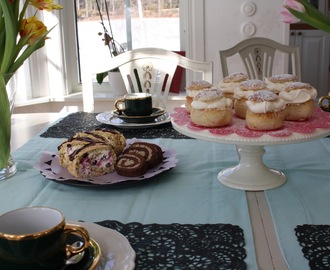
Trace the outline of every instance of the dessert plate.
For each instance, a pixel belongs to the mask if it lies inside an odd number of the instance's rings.
[[[57,154],[49,152],[42,152],[39,161],[35,166],[41,173],[46,178],[59,183],[76,186],[87,187],[101,187],[108,186],[112,187],[135,184],[144,182],[155,176],[165,172],[175,167],[178,161],[176,157],[175,151],[171,149],[162,149],[164,158],[162,163],[154,168],[148,170],[146,174],[138,177],[127,177],[118,175],[116,172],[110,173],[102,176],[94,177],[90,179],[78,179],[73,176],[64,168],[59,164],[59,159]],[[133,139],[127,139],[127,145],[139,140]]]
[[[149,128],[168,123],[171,121],[171,117],[170,117],[169,113],[168,113],[164,111],[163,113],[156,117],[152,119],[148,122],[138,123],[127,122],[120,118],[112,112],[108,111],[110,112],[105,112],[101,113],[96,116],[97,121],[104,124],[115,126],[119,128],[133,129],[145,128]]]
[[[69,264],[63,269],[68,270],[87,270],[102,269],[97,267],[101,264],[101,249],[97,241],[93,239],[91,235],[89,248],[82,253],[82,258],[75,263]],[[22,269],[22,264],[17,264],[10,262],[4,260],[4,259],[0,258],[1,269],[9,269],[16,270]],[[24,270],[45,270],[47,269],[36,264],[30,264],[28,265],[24,265]],[[80,241],[80,236],[70,235],[68,241],[69,244],[72,244],[77,241]],[[74,221],[70,223],[75,223]]]
[[[128,240],[124,236],[118,232],[109,228],[104,227],[93,223],[85,222],[69,221],[69,223],[74,224],[81,225],[87,229],[91,237],[99,244],[102,254],[99,265],[94,269],[99,270],[133,270],[135,267],[135,259],[136,255]]]
[[[146,123],[151,122],[157,118],[165,113],[165,109],[156,107],[152,109],[152,113],[150,115],[146,116],[129,116],[119,112],[119,111],[116,110],[111,112],[112,117],[116,117],[122,120],[127,123]]]

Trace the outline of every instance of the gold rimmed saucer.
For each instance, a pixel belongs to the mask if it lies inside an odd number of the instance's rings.
[[[80,261],[74,264],[70,264],[65,267],[65,270],[95,270],[99,264],[100,263],[102,254],[101,253],[101,249],[99,245],[94,239],[90,238],[89,244],[89,248],[85,251],[83,256]]]
[[[94,239],[90,238],[89,245],[88,249],[85,250],[81,259],[76,263],[67,265],[64,269],[67,270],[95,270],[100,263],[101,261],[101,249],[99,245]],[[24,264],[24,265],[11,262],[5,260],[1,258],[0,257],[0,261],[1,269],[7,269],[18,270],[22,269],[22,265],[24,268],[24,270],[45,270],[47,269],[39,265],[33,264]],[[81,240],[78,236],[74,238],[73,237],[71,241],[75,242]]]
[[[157,107],[154,107],[151,114],[147,116],[128,116],[116,110],[112,111],[111,113],[113,117],[116,117],[126,122],[127,123],[146,123],[154,121],[155,119],[164,114],[165,114],[165,109]]]

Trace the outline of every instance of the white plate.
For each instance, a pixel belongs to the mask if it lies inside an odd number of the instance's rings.
[[[37,168],[43,176],[58,183],[76,186],[85,187],[89,187],[122,186],[122,184],[126,185],[126,184],[130,185],[134,183],[143,182],[150,180],[150,179],[175,167],[178,161],[176,157],[176,152],[171,149],[166,149],[162,148],[163,152],[163,162],[157,166],[148,170],[145,174],[138,177],[128,177],[119,175],[115,172],[100,176],[86,179],[80,179],[76,178],[69,173],[65,168],[61,166],[59,162],[59,158],[57,154],[49,152],[41,152],[39,162],[35,164],[35,168]],[[127,145],[129,145],[140,140],[132,139],[127,139]]]
[[[97,115],[96,118],[100,123],[106,124],[114,126],[121,128],[133,128],[137,129],[138,128],[143,128],[154,127],[165,123],[169,123],[171,120],[170,114],[166,112],[152,121],[147,123],[128,123],[117,117],[110,111],[106,112],[104,112]]]
[[[99,245],[101,249],[102,256],[101,261],[99,265],[95,270],[133,270],[135,267],[135,258],[136,256],[135,252],[128,241],[123,235],[116,231],[93,223],[85,222],[72,221],[68,221],[68,223],[81,225],[87,229],[90,235]]]

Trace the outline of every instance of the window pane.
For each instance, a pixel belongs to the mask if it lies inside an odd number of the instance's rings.
[[[131,1],[127,0],[76,0],[78,39],[80,59],[92,59],[94,65],[98,61],[103,62],[105,57],[110,57],[109,49],[104,43],[102,20],[107,32],[119,44],[124,48],[129,50],[144,47],[155,47],[167,49],[175,51],[180,51],[180,31],[179,8],[179,0],[154,0],[150,1],[134,0]],[[102,19],[100,18],[99,9],[102,15]]]

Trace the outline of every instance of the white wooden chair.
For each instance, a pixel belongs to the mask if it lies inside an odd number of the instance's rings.
[[[285,53],[285,54],[289,55],[289,62],[291,66],[290,72],[298,77],[299,81],[301,78],[301,64],[299,47],[294,46],[284,45],[268,38],[256,37],[243,40],[231,48],[219,51],[220,55],[220,62],[222,69],[223,78],[229,75],[227,59],[233,55],[238,54],[242,60],[247,73],[250,79],[258,79],[262,80],[266,77],[269,77],[273,75],[273,68],[275,52]]]
[[[90,70],[83,81],[83,93],[84,111],[94,111],[93,100],[92,75],[117,68],[119,69],[124,81],[128,93],[139,92],[149,92],[153,97],[153,106],[158,107],[166,108],[168,96],[174,73],[175,73],[177,66],[179,66],[185,69],[201,73],[203,79],[212,83],[213,81],[213,62],[206,62],[196,61],[180,55],[174,52],[168,50],[156,48],[142,48],[123,53],[113,58],[107,63],[101,66],[100,65]]]

